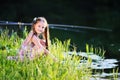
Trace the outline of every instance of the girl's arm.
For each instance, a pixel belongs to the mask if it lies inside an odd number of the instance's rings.
[[[43,51],[47,54],[49,54],[49,52],[40,42],[39,38],[34,35],[33,36],[31,40],[32,40],[32,41],[38,49],[40,49],[45,50]]]
[[[45,54],[51,56],[49,57],[53,58],[54,61],[58,61],[57,60],[54,55],[53,55],[48,51],[50,50],[48,50],[40,43],[39,38],[38,38],[34,35],[32,38],[32,42],[35,44],[38,49],[40,49],[44,50],[44,52]]]

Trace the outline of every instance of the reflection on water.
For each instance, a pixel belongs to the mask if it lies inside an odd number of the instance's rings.
[[[106,59],[102,60],[96,62],[92,62],[91,67],[93,69],[109,69],[114,68],[118,66],[118,64],[116,64],[115,65],[114,60],[117,62],[118,61],[114,59],[107,59],[107,62]]]
[[[119,80],[120,78],[120,73],[107,73],[103,72],[103,73],[100,74],[100,73],[93,75],[93,77],[89,80]],[[114,78],[115,75],[119,76],[116,78]],[[112,79],[107,79],[110,78]]]
[[[91,65],[87,67],[93,68],[92,69],[97,71],[98,72],[93,74],[93,78],[90,79],[93,80],[109,80],[105,77],[114,78],[114,76],[115,74],[118,78],[120,75],[120,73],[116,72],[118,73],[114,72],[113,74],[113,72],[109,72],[109,73],[104,72],[104,70],[109,69],[114,69],[118,67],[119,66],[118,63],[119,61],[116,59],[108,59],[102,58],[102,57],[97,55],[93,53],[78,52],[76,54],[73,52],[68,52],[69,55],[74,55],[79,56],[84,58],[81,60],[80,61],[80,65],[79,63],[78,68],[82,66],[83,64],[87,64],[87,60],[88,58],[92,59]],[[100,72],[102,69],[102,73]]]
[[[87,57],[88,58],[91,58],[92,60],[91,66],[89,66],[93,69],[109,69],[114,68],[118,66],[119,65],[115,63],[118,63],[118,60],[116,59],[105,59],[93,53],[77,52],[77,54],[75,55],[85,57],[86,59],[82,60],[80,60],[80,65],[86,63],[87,61]],[[73,55],[71,54],[75,54],[72,52],[68,52],[68,54]]]

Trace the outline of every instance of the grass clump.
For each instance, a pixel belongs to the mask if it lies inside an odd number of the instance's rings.
[[[78,68],[78,67],[80,60],[77,59],[73,56],[68,55],[67,52],[69,52],[70,40],[63,41],[63,42],[59,40],[56,38],[51,41],[52,42],[50,46],[50,50],[51,54],[55,55],[59,60],[58,62],[54,62],[49,56],[43,56],[34,60],[31,61],[26,59],[22,63],[21,61],[7,60],[7,58],[6,57],[10,55],[11,57],[12,55],[15,56],[17,54],[18,50],[19,49],[21,44],[24,39],[19,37],[17,34],[17,32],[12,32],[12,34],[11,35],[7,34],[10,32],[7,30],[5,30],[1,32],[0,37],[0,71],[0,80],[90,80],[90,78],[92,74],[91,69],[85,66],[87,65],[82,65],[82,66]],[[24,31],[24,36],[26,36],[27,32]]]

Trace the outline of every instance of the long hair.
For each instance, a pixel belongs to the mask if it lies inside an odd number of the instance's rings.
[[[33,32],[36,36],[37,32],[36,34],[34,26],[38,21],[42,21],[45,25],[46,28],[45,29],[44,33],[42,35],[43,39],[45,39],[46,43],[45,42],[46,48],[47,50],[48,48],[50,43],[49,40],[50,39],[49,36],[49,27],[47,21],[44,17],[35,17],[33,20],[32,25],[32,29],[30,29],[34,31]]]

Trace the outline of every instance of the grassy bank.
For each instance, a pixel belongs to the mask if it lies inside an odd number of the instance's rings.
[[[22,62],[18,60],[18,61],[11,60],[7,60],[6,57],[9,56],[15,56],[17,54],[18,50],[20,47],[20,45],[24,39],[19,37],[16,32],[13,31],[11,36],[8,35],[9,31],[8,30],[2,31],[0,37],[0,71],[0,80],[89,80],[91,76],[91,69],[88,69],[87,65],[83,65],[78,69],[79,60],[76,58],[66,54],[66,57],[63,53],[69,51],[70,40],[67,40],[63,42],[57,39],[55,39],[51,40],[52,44],[51,43],[50,50],[51,54],[55,55],[59,60],[58,62],[54,62],[49,56],[43,56],[34,60],[31,61],[26,59],[26,60]],[[27,34],[27,32],[25,30],[23,33],[23,36],[26,36]],[[72,57],[72,59],[70,58]],[[88,63],[90,63],[89,61]]]

